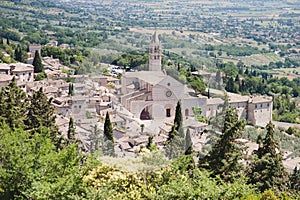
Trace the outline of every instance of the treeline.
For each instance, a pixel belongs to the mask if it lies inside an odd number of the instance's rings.
[[[250,94],[273,95],[271,94],[289,95],[292,97],[299,97],[300,92],[300,88],[299,84],[300,82],[300,78],[295,78],[292,80],[288,80],[286,77],[278,78],[272,76],[274,75],[263,72],[258,72],[255,70],[252,71],[248,69],[243,71],[239,70],[240,73],[232,73],[232,76],[226,75],[225,82],[226,86],[225,87],[227,91],[232,92],[246,94]]]
[[[89,56],[90,53],[91,52],[83,48],[81,49],[77,48],[63,49],[59,47],[45,46],[43,46],[41,50],[42,54],[42,57],[51,56],[54,58],[59,59],[62,64],[69,66],[77,61],[78,62],[82,62],[85,58],[85,57]]]
[[[284,61],[271,62],[267,65],[260,65],[262,66],[256,65],[252,65],[252,68],[255,68],[261,70],[269,70],[283,68],[296,68],[300,66],[300,57],[298,56],[294,56],[296,57],[286,57]],[[295,73],[297,74],[296,70]]]
[[[131,69],[135,69],[140,66],[142,65],[146,65],[148,63],[148,59],[149,55],[147,53],[143,52],[131,51],[133,52],[125,53],[123,54],[113,61],[112,62],[111,64],[124,67],[124,69],[130,70]]]
[[[234,44],[230,46],[228,45],[221,45],[217,46],[209,45],[206,44],[204,47],[205,50],[208,51],[213,51],[226,52],[227,56],[231,56],[229,55],[236,56],[249,56],[253,54],[257,54],[262,53],[257,49],[259,48],[248,46],[246,47],[242,46],[238,46],[234,45]]]
[[[107,32],[94,30],[87,31],[83,29],[77,30],[73,30],[72,28],[64,27],[63,24],[57,24],[60,26],[55,26],[48,24],[41,25],[38,20],[29,20],[25,18],[19,19],[18,17],[8,18],[4,17],[0,19],[0,37],[7,38],[14,41],[21,42],[26,44],[31,43],[45,44],[51,40],[57,40],[59,44],[68,44],[72,46],[89,47],[95,47],[99,45],[103,40],[107,39]],[[55,16],[55,18],[61,18],[61,16]],[[52,32],[50,35],[46,32]],[[40,18],[36,15],[37,19]]]

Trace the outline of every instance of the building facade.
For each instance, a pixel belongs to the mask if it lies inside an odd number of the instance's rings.
[[[200,95],[196,95],[194,91],[172,77],[167,75],[162,71],[161,66],[162,49],[156,32],[155,31],[149,46],[149,71],[125,72],[123,73],[121,81],[121,104],[132,113],[133,117],[143,120],[174,118],[175,113],[175,109],[178,101],[181,100],[183,116],[187,118],[194,116],[193,107],[200,107],[202,111],[202,115],[208,118],[214,117],[223,110],[224,104],[224,100],[220,98],[210,98]],[[265,126],[268,122],[272,120],[272,99],[260,96],[251,97],[232,93],[228,93],[228,101],[226,107],[235,107],[237,111],[239,119],[243,119],[247,120],[249,124],[261,126]],[[217,95],[224,95],[223,91],[210,89],[210,94],[221,93]]]
[[[166,75],[161,69],[161,55],[162,49],[156,33],[155,31],[149,47],[149,71],[127,72],[122,74],[121,85],[122,83],[121,91],[122,95],[121,100],[122,105],[131,112],[133,116],[142,120],[158,119],[162,119],[174,117],[175,113],[175,109],[178,101],[181,99],[183,115],[186,116],[193,116],[192,107],[200,106],[204,111],[207,99],[205,96],[197,96],[193,90],[188,88],[183,84],[170,76]]]

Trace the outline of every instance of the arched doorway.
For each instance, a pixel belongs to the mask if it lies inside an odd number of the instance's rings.
[[[151,107],[150,106],[146,106],[148,107],[145,107],[142,111],[140,115],[140,119],[143,120],[151,120],[152,118],[151,113],[150,115],[150,111]]]

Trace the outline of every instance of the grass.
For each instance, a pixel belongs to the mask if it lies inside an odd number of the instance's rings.
[[[267,65],[271,62],[274,62],[283,61],[281,57],[273,53],[268,53],[266,54],[255,54],[250,56],[240,57],[240,58],[245,64],[246,65],[250,66],[251,65]]]
[[[285,77],[289,79],[290,80],[294,79],[295,78],[300,77],[300,67],[296,68],[287,68],[273,69],[273,71],[278,72],[278,75],[275,76],[279,78]],[[298,72],[298,75],[294,73],[294,72]]]

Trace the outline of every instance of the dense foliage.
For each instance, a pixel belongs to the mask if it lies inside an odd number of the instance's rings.
[[[243,158],[243,151],[244,149],[242,145],[237,142],[237,140],[240,136],[241,132],[244,128],[245,122],[238,119],[237,113],[234,107],[226,111],[224,125],[221,138],[219,139],[209,154],[199,161],[200,162],[200,166],[212,171],[214,175],[220,175],[221,178],[227,181],[233,181],[237,177],[241,177],[243,169],[243,164],[240,162]]]
[[[92,155],[84,155],[79,151],[77,142],[74,137],[73,118],[70,119],[67,141],[63,142],[53,138],[53,134],[59,137],[55,132],[53,111],[49,101],[45,97],[41,89],[34,93],[32,97],[26,97],[25,93],[17,87],[14,80],[9,85],[1,90],[0,100],[1,104],[0,145],[1,149],[0,154],[0,199],[7,199],[134,199],[260,199],[276,198],[282,192],[281,187],[267,187],[258,192],[255,185],[248,184],[245,177],[235,176],[242,168],[238,167],[237,162],[240,158],[236,156],[239,151],[233,141],[243,127],[243,123],[237,120],[232,109],[228,111],[225,119],[224,134],[220,139],[219,144],[213,148],[217,149],[223,147],[228,150],[226,154],[226,162],[222,161],[222,154],[214,154],[215,149],[209,155],[214,155],[220,169],[230,169],[229,166],[237,166],[236,171],[228,170],[217,172],[196,167],[191,146],[191,140],[189,130],[185,137],[181,134],[183,148],[178,151],[177,157],[165,163],[166,159],[153,145],[150,138],[148,147],[153,152],[137,154],[136,162],[128,161],[134,165],[144,165],[136,171],[122,169],[103,164]],[[295,197],[297,193],[299,172],[296,168],[290,179],[291,190],[285,190]],[[261,148],[257,151],[267,155],[263,149],[267,150],[273,136],[271,135],[266,137]],[[180,131],[182,116],[178,115],[174,124],[174,131]],[[254,182],[260,188],[261,181]],[[290,199],[285,193],[282,199]],[[177,110],[181,110],[179,101]],[[15,114],[9,118],[8,113]],[[106,124],[110,131],[108,119]],[[119,158],[112,158],[119,162]],[[99,159],[105,161],[106,157]],[[276,195],[271,191],[276,190]],[[175,135],[172,140],[179,136]],[[21,96],[23,98],[12,98]],[[121,166],[126,167],[126,163]],[[274,178],[276,174],[271,174]],[[42,107],[45,109],[37,109]],[[274,153],[274,149],[270,151]],[[264,190],[270,188],[271,190]]]
[[[259,148],[254,153],[255,156],[254,161],[251,165],[249,175],[251,183],[256,184],[261,191],[264,191],[268,189],[271,189],[279,191],[286,191],[288,187],[288,176],[284,168],[282,161],[282,157],[278,143],[274,137],[275,130],[274,132],[274,125],[270,122],[266,127],[267,133],[264,139],[258,137],[258,141]]]

